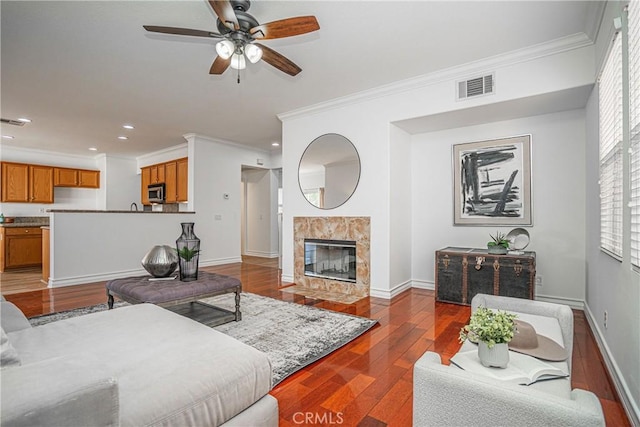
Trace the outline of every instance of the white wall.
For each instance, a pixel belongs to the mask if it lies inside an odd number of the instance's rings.
[[[258,157],[264,160],[263,167],[270,168],[268,153],[193,134],[184,135],[188,143],[189,171],[189,210],[195,211],[195,232],[202,241],[200,261],[202,265],[213,265],[241,261],[241,184],[242,165],[256,167]],[[228,198],[224,199],[224,194],[228,194]]]
[[[284,168],[283,188],[286,199],[283,218],[283,280],[291,280],[293,276],[293,216],[371,216],[371,294],[390,297],[395,289],[403,286],[403,274],[390,273],[390,248],[393,243],[390,236],[391,222],[391,204],[396,196],[390,182],[393,176],[390,162],[392,139],[398,134],[389,131],[389,124],[397,121],[536,96],[591,85],[594,80],[594,50],[592,45],[584,44],[583,39],[553,42],[548,46],[537,46],[530,52],[517,52],[452,69],[331,102],[279,115],[283,123],[283,164],[297,165],[306,146],[318,136],[328,133],[337,133],[349,138],[359,152],[362,166],[360,182],[355,193],[347,203],[334,210],[320,210],[308,204],[299,191],[297,180],[297,167]],[[496,94],[462,102],[455,101],[456,79],[480,74],[489,71],[496,72]],[[562,286],[554,297],[574,298],[578,293],[569,285],[570,290]],[[412,181],[415,191],[425,183],[414,177]],[[579,261],[579,256],[566,255],[574,267]],[[447,206],[443,210],[450,224],[451,208]],[[497,132],[496,136],[509,135],[509,132]],[[414,248],[413,259],[417,261],[417,253]],[[554,239],[556,236],[539,236]],[[584,261],[580,268],[584,270]]]
[[[414,261],[412,254],[412,241],[414,237],[412,222],[413,212],[412,208],[413,202],[413,168],[409,167],[413,152],[411,140],[411,136],[406,132],[393,125],[390,125],[390,207],[390,224],[388,261],[390,266],[390,283],[395,285],[388,295],[381,296],[394,296],[412,285],[412,265]]]
[[[537,274],[543,278],[542,285],[535,288],[536,299],[558,300],[582,308],[585,285],[585,163],[585,124],[584,109],[447,130],[412,136],[413,204],[413,279],[420,282],[434,283],[434,263],[435,251],[446,246],[473,247],[484,247],[497,230],[506,233],[515,227],[453,226],[453,196],[452,145],[525,134],[532,134],[532,200],[533,227],[526,227],[530,235],[530,243],[526,250],[536,251]]]
[[[130,210],[132,203],[136,203],[139,210],[143,209],[141,202],[141,189],[140,174],[137,173],[137,163],[135,159],[131,158],[123,158],[106,155],[101,155],[98,159],[98,163],[102,171],[101,176],[101,186],[98,199],[97,208],[103,210]]]
[[[0,211],[6,216],[48,216],[45,210],[52,209],[98,209],[98,200],[101,189],[71,188],[55,187],[54,192],[54,204],[22,203],[0,203]],[[63,154],[46,151],[11,147],[0,144],[0,160],[4,161],[74,168],[100,170],[102,176],[104,172],[96,157],[82,156]]]
[[[586,108],[587,127],[586,134],[586,234],[586,272],[587,276],[585,312],[603,352],[607,366],[614,374],[614,380],[626,407],[631,414],[632,423],[640,426],[640,273],[633,270],[630,264],[629,234],[630,226],[628,219],[624,227],[625,233],[622,261],[616,260],[600,250],[600,219],[599,176],[599,131],[598,92],[595,88]],[[613,33],[612,22],[614,16],[619,16],[623,2],[608,2],[607,8],[598,40],[598,65],[602,62]],[[608,313],[607,327],[604,326],[604,311]]]

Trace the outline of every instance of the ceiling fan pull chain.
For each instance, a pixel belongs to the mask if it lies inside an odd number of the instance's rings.
[[[240,71],[238,68],[237,73],[237,84],[240,84]]]

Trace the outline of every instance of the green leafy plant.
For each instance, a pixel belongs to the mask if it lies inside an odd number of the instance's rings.
[[[472,315],[469,324],[460,329],[459,339],[461,343],[467,339],[484,341],[490,349],[496,344],[505,343],[510,342],[514,336],[515,330],[514,320],[517,316],[501,310],[495,311],[481,306]]]
[[[182,249],[177,250],[178,255],[183,259],[188,262],[192,260],[193,257],[197,255],[200,251],[201,250],[195,249],[191,249],[187,247],[183,247]]]
[[[506,235],[505,234],[498,231],[497,231],[495,236],[491,235],[490,236],[492,240],[493,241],[491,241],[487,243],[487,247],[492,247],[499,246],[503,247],[507,249],[509,248],[509,240],[506,239]]]

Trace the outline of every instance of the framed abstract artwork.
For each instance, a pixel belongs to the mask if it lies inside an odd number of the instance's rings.
[[[453,145],[454,183],[454,225],[492,226],[497,225],[532,225],[531,186],[531,134],[512,137]]]

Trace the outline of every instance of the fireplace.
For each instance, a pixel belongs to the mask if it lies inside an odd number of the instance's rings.
[[[356,241],[315,239],[304,239],[304,275],[308,276],[347,282],[356,283],[356,273],[357,269],[356,256]]]

